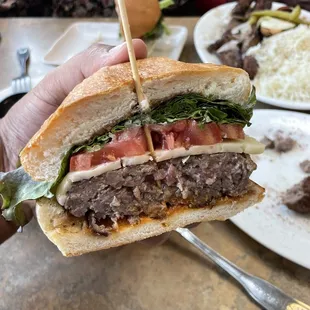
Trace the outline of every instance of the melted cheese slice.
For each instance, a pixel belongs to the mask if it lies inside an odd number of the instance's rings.
[[[213,145],[193,146],[188,149],[183,148],[177,148],[173,150],[160,150],[154,152],[155,161],[158,162],[175,158],[184,157],[186,163],[186,158],[192,155],[196,155],[218,153],[228,152],[252,154],[259,154],[264,152],[265,146],[261,143],[250,137],[247,137],[243,140],[233,140],[227,141]],[[72,183],[98,176],[109,171],[117,170],[123,167],[143,164],[153,159],[151,155],[148,152],[147,154],[138,156],[129,157],[125,157],[114,162],[104,163],[88,170],[69,172],[65,177],[57,188],[56,197],[59,204],[64,205],[66,200],[67,192],[71,189]]]
[[[154,152],[156,162],[160,162],[174,158],[185,157],[193,155],[208,154],[217,153],[232,152],[237,153],[256,154],[260,154],[264,152],[265,146],[253,138],[246,136],[244,140],[231,140],[216,144],[212,145],[203,145],[193,146],[188,149],[182,147],[171,150],[159,150]]]

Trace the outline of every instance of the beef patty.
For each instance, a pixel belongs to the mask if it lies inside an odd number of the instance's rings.
[[[218,199],[226,196],[235,197],[246,193],[248,187],[250,174],[256,169],[256,164],[251,160],[250,155],[234,153],[218,153],[216,154],[202,155],[173,159],[159,163],[149,162],[141,165],[126,167],[113,171],[108,172],[94,178],[74,183],[68,193],[65,208],[73,215],[77,217],[88,215],[94,229],[101,232],[96,223],[101,222],[101,229],[109,219],[110,226],[117,225],[117,220],[125,219],[132,223],[139,222],[139,215],[144,215],[153,218],[164,218],[169,207],[182,204],[197,208],[213,204]]]

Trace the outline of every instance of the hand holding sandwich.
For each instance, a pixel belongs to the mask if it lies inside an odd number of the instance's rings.
[[[243,128],[252,125],[250,121],[255,103],[255,91],[246,72],[239,69],[209,64],[193,64],[180,62],[162,57],[137,60],[137,64],[143,90],[150,103],[150,110],[144,113],[140,111],[134,82],[129,62],[103,67],[84,81],[85,74],[80,75],[83,82],[75,87],[27,144],[19,155],[22,167],[6,173],[0,173],[0,193],[3,199],[2,214],[9,221],[14,221],[21,227],[26,223],[21,202],[36,199],[36,215],[41,229],[65,256],[73,256],[123,245],[161,235],[174,229],[203,221],[224,220],[261,200],[264,190],[248,178],[256,167],[249,155],[262,153],[265,147],[254,139],[245,135]],[[51,92],[48,84],[44,88]],[[94,65],[87,63],[91,70]]]
[[[26,95],[18,102],[14,106],[0,122],[0,137],[1,147],[0,157],[1,171],[5,172],[15,169],[18,161],[18,156],[21,150],[35,133],[36,133],[44,122],[58,107],[74,87],[90,76],[102,67],[109,66],[129,61],[126,45],[123,44],[113,48],[109,46],[101,44],[95,44],[88,49],[72,58],[66,63],[50,73],[30,92]],[[0,243],[10,237],[17,229],[13,222],[6,222],[0,214]],[[133,42],[137,59],[144,58],[147,56],[147,50],[144,42],[136,38]],[[31,218],[31,211],[28,216]]]

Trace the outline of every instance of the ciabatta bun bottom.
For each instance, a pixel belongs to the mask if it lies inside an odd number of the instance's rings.
[[[233,216],[247,208],[259,202],[263,197],[264,189],[255,183],[251,181],[248,193],[240,197],[234,198],[227,198],[219,200],[215,206],[195,209],[182,206],[175,208],[171,214],[165,218],[160,220],[148,218],[142,218],[140,224],[134,225],[125,224],[120,226],[119,231],[111,233],[108,237],[95,234],[87,227],[86,220],[72,217],[53,199],[42,198],[37,201],[36,213],[40,227],[47,236],[58,248],[64,256],[75,256],[94,251],[106,249],[123,245],[159,235],[163,233],[171,231],[179,227],[183,227],[198,222],[217,220],[225,220]]]

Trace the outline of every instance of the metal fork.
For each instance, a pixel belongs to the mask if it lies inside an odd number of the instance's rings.
[[[265,309],[270,310],[310,310],[309,306],[287,295],[282,291],[268,282],[259,278],[249,274],[244,271],[220,255],[204,243],[194,234],[186,228],[177,228],[175,231],[197,248],[212,261],[223,269],[239,282],[253,299]]]
[[[27,61],[29,58],[30,53],[28,48],[21,48],[17,50],[17,55],[19,62],[21,70],[21,75],[18,77],[12,80],[11,89],[12,87],[12,92],[13,94],[26,93],[30,91],[31,89],[31,79],[27,73]]]

